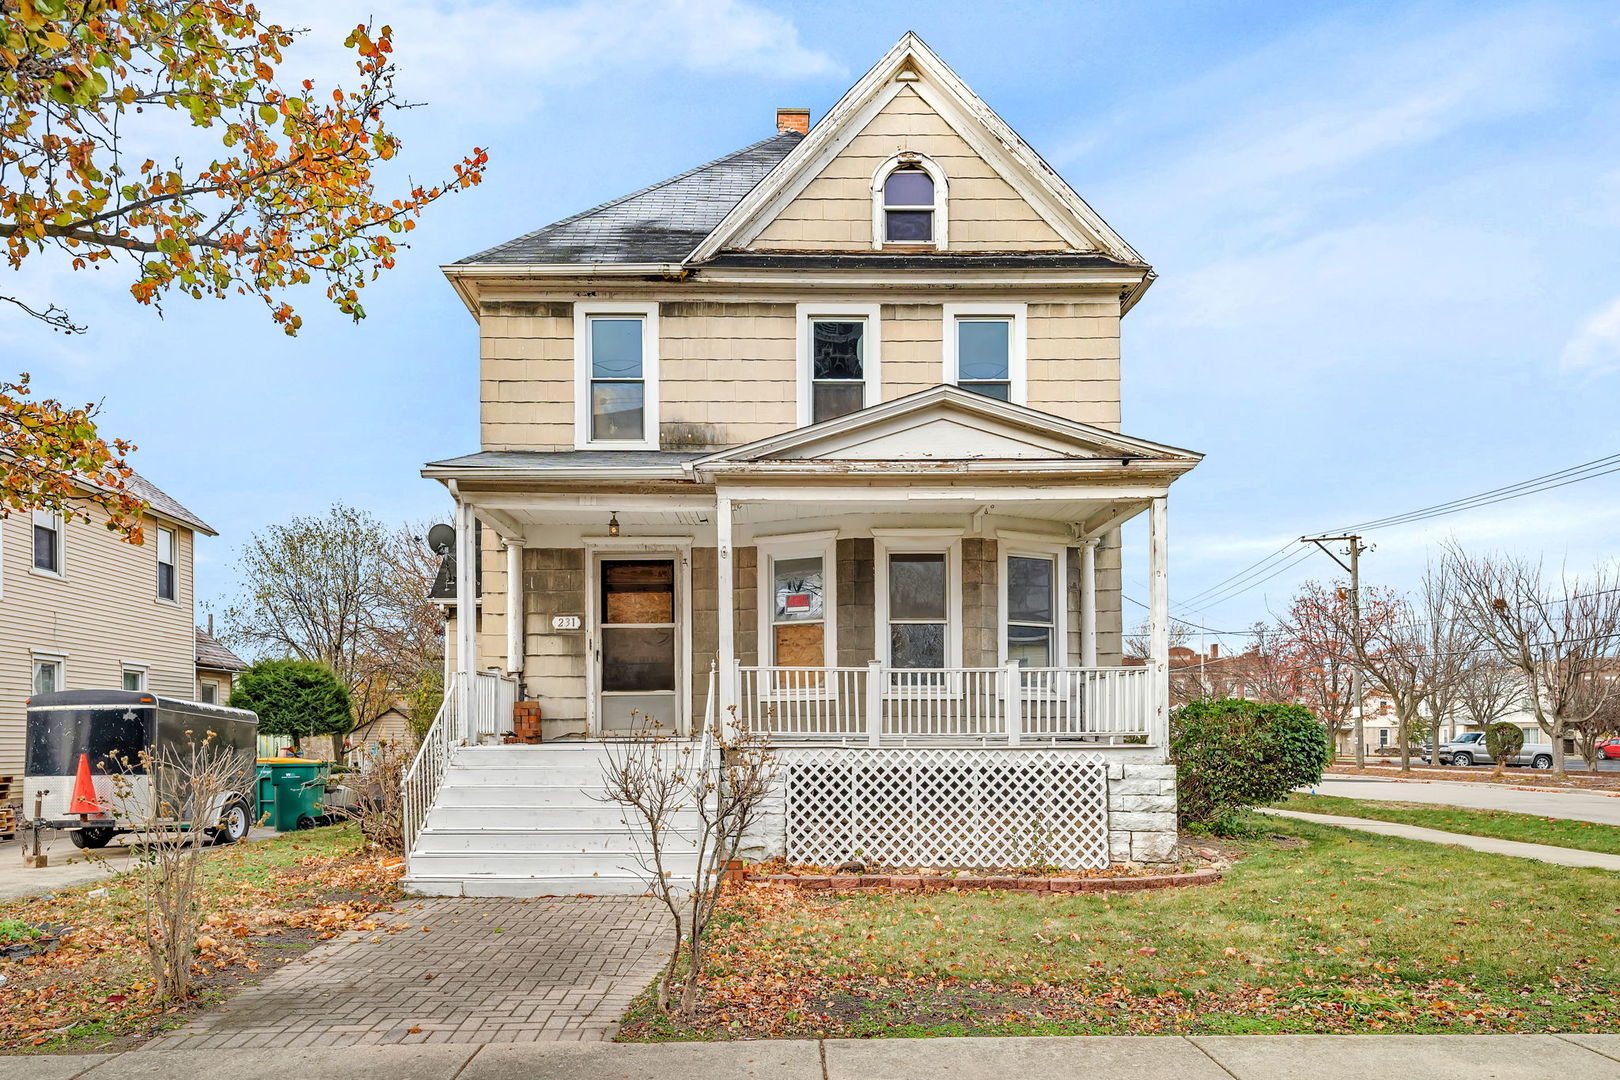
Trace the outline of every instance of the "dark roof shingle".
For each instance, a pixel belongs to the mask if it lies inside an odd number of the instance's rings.
[[[459,261],[454,265],[518,265],[682,262],[726,216],[804,137],[797,133],[782,133],[640,190],[605,203]]]
[[[125,479],[126,490],[146,503],[154,513],[188,526],[207,535],[219,535],[213,528],[151,482],[136,472]]]
[[[197,667],[215,670],[238,671],[247,669],[248,665],[201,627],[196,627],[195,632],[195,663]]]

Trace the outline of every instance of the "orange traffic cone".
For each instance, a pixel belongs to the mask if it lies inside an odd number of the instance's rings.
[[[101,814],[105,812],[98,804],[87,754],[81,753],[77,769],[74,787],[69,806],[69,813],[78,815]]]

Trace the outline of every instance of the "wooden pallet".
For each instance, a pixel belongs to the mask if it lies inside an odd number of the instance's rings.
[[[20,788],[14,789],[14,776],[0,776],[0,839],[11,839],[15,836],[17,815],[16,809],[9,804],[13,797],[21,798]]]

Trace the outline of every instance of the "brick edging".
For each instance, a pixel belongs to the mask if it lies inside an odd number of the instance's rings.
[[[1129,877],[1093,877],[1089,878],[960,876],[953,877],[893,874],[834,875],[744,874],[744,881],[781,885],[812,891],[888,890],[916,892],[966,890],[999,890],[1033,892],[1083,892],[1140,891],[1214,884],[1222,878],[1221,870],[1202,869],[1191,872]]]

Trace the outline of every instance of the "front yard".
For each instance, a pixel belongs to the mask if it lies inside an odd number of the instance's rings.
[[[204,889],[220,912],[208,919],[199,938],[200,992],[188,1008],[163,1010],[151,1000],[141,925],[142,903],[127,877],[115,877],[42,896],[0,900],[0,927],[21,938],[23,927],[66,927],[55,950],[17,960],[0,960],[0,1052],[81,1052],[125,1048],[184,1022],[189,1014],[342,930],[368,927],[370,915],[397,899],[398,868],[362,853],[358,831],[351,825],[292,833],[211,853]]]
[[[1159,1033],[1612,1031],[1620,1020],[1620,884],[1613,873],[1561,867],[1278,819],[1267,837],[1243,843],[1247,853],[1217,886],[1114,895],[979,893],[809,895],[782,888],[747,888],[732,899],[714,938],[708,997],[700,1018],[676,1027],[639,1002],[619,1037],[639,1041],[775,1037]]]
[[[1455,807],[1432,804],[1294,793],[1280,806],[1310,813],[1364,818],[1418,826],[1465,834],[1620,855],[1620,826],[1505,811]]]

